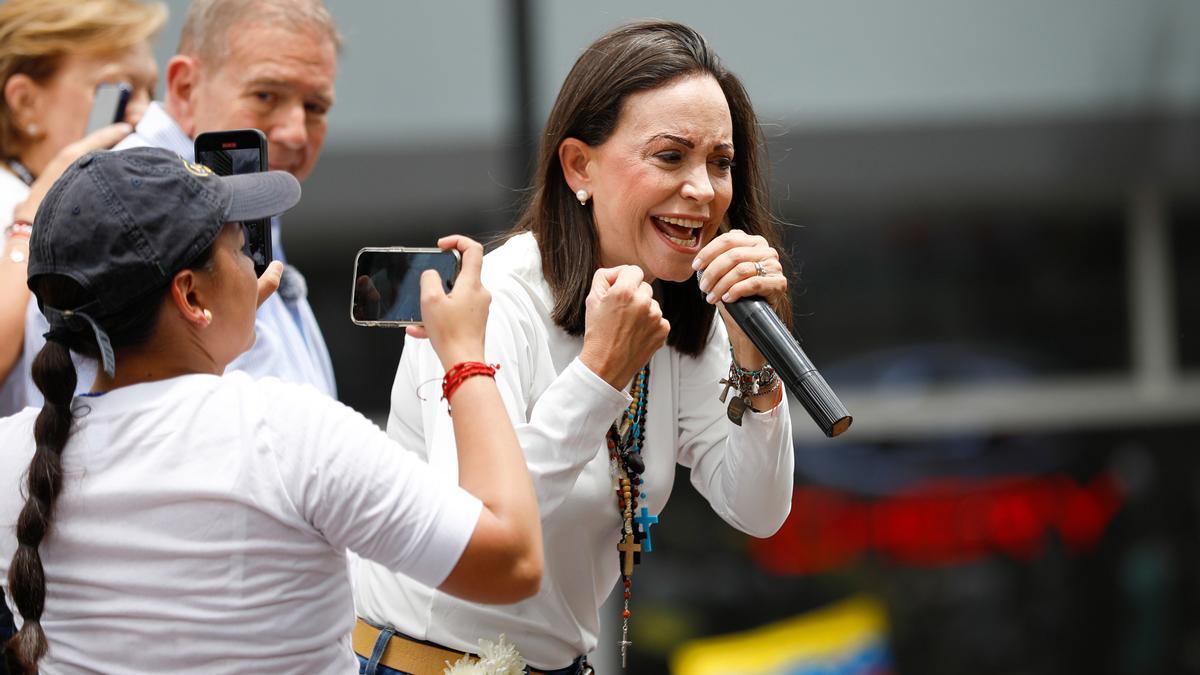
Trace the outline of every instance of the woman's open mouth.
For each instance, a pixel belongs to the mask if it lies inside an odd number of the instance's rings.
[[[692,250],[698,248],[705,221],[699,220],[665,216],[651,216],[651,220],[658,231],[665,239],[681,248]]]

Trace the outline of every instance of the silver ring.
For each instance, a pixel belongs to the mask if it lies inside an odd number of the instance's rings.
[[[765,277],[769,275],[761,261],[757,261],[753,263],[756,271],[757,275],[761,277]]]

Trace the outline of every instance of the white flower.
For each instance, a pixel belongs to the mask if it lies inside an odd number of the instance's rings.
[[[447,661],[447,668],[443,671],[443,675],[524,675],[526,664],[513,644],[506,642],[505,637],[502,633],[496,643],[481,639],[479,643],[479,657],[464,656],[451,666]]]
[[[489,675],[482,665],[468,660],[472,657],[464,656],[457,662],[451,666],[448,661],[446,662],[448,667],[443,671],[443,675]]]

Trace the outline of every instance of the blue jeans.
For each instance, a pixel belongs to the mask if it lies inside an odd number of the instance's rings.
[[[389,626],[382,629],[376,641],[369,659],[357,654],[360,665],[359,675],[412,675],[406,672],[398,670],[379,664],[381,658],[391,637],[395,634],[395,629]]]
[[[359,675],[410,675],[402,671],[396,670],[377,663],[371,668],[369,660],[357,654],[356,655],[360,664]]]

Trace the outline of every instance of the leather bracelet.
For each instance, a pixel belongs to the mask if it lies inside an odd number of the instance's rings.
[[[781,381],[775,370],[769,363],[765,363],[762,368],[755,370],[747,370],[740,367],[737,363],[731,345],[730,349],[731,361],[729,380],[738,391],[743,399],[774,391],[781,386]]]

